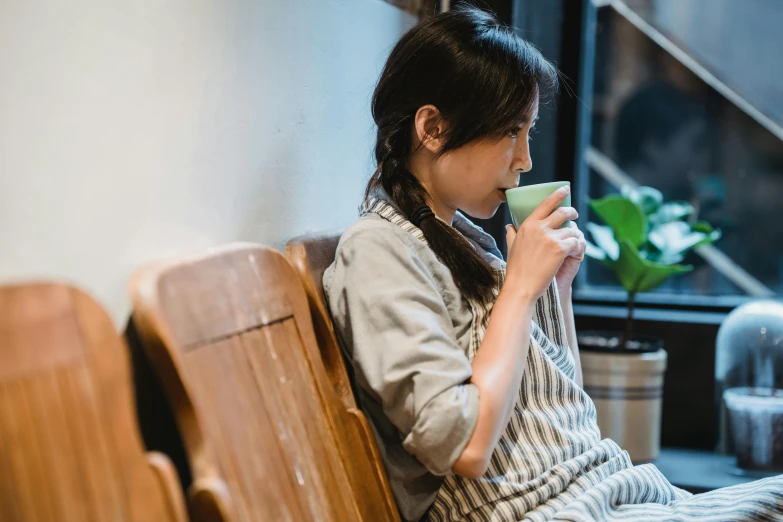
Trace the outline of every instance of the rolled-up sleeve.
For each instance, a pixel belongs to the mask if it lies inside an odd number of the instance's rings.
[[[449,313],[436,280],[416,251],[404,238],[390,231],[361,231],[341,244],[331,277],[329,300],[336,326],[346,340],[353,364],[357,384],[380,403],[384,413],[403,436],[403,447],[435,475],[448,475],[472,435],[478,415],[479,391],[469,380],[473,372],[468,358],[457,342]]]

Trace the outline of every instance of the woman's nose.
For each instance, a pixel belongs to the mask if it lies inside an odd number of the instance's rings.
[[[518,145],[517,149],[515,152],[513,171],[529,172],[532,168],[532,159],[529,152],[529,145],[525,139],[522,144]]]

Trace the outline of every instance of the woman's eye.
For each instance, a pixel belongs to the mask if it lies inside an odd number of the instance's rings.
[[[517,138],[520,131],[521,131],[521,127],[517,127],[509,131],[509,133],[510,137],[515,138]]]

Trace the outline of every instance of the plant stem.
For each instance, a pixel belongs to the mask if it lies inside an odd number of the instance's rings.
[[[634,312],[634,308],[636,292],[629,292],[628,297],[628,311],[626,321],[626,327],[622,345],[623,348],[627,348],[627,343],[631,340],[633,332]]]

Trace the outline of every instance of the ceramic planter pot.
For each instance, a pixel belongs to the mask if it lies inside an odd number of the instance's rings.
[[[622,334],[618,332],[579,332],[578,336],[585,391],[595,403],[601,436],[613,440],[629,453],[634,464],[654,461],[660,453],[660,433],[664,374],[666,369],[667,357],[662,340],[650,337],[636,336],[625,347],[621,347]]]

